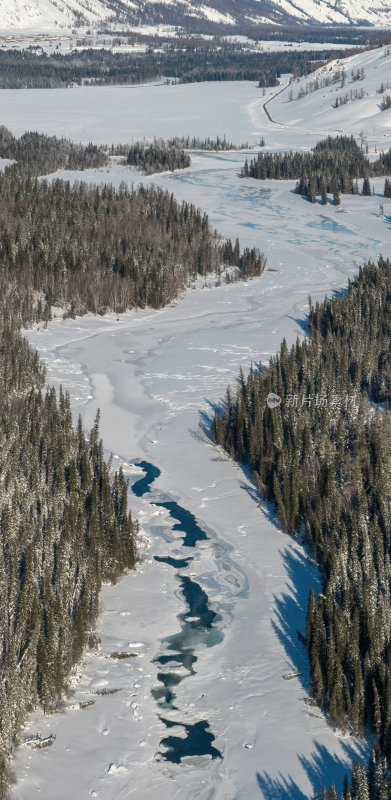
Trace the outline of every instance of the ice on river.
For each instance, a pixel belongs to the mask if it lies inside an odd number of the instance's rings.
[[[16,758],[17,783],[13,800],[32,800],[37,792],[54,800],[65,800],[64,789],[77,797],[93,795],[109,799],[134,795],[142,800],[157,795],[165,800],[187,797],[252,800],[306,796],[325,777],[341,779],[352,755],[362,748],[351,739],[335,736],[320,713],[313,713],[306,703],[308,672],[304,649],[297,639],[296,628],[303,630],[308,588],[318,577],[302,549],[280,533],[271,509],[260,507],[249,482],[238,467],[204,440],[199,430],[200,410],[207,414],[239,369],[275,350],[283,332],[291,341],[301,329],[295,318],[304,315],[304,286],[286,282],[282,291],[271,272],[251,283],[188,292],[179,304],[159,312],[148,311],[104,318],[57,322],[28,335],[49,366],[49,379],[70,389],[74,413],[80,411],[88,428],[100,406],[104,443],[134,482],[143,477],[142,467],[128,461],[139,457],[158,466],[161,474],[155,479],[153,490],[173,499],[194,516],[209,536],[190,552],[156,494],[131,495],[131,503],[149,543],[141,569],[102,591],[102,613],[97,627],[103,644],[98,656],[86,655],[72,701],[95,700],[89,708],[47,718],[34,713],[27,730],[58,735],[50,751],[35,752],[21,747]],[[167,640],[181,630],[180,615],[189,614],[188,624],[196,625],[194,608],[190,613],[177,575],[189,576],[207,594],[211,609],[222,618],[215,624],[224,636],[211,647],[195,639],[185,641],[197,657],[193,672],[174,686],[176,709],[158,707],[158,659],[167,654]],[[161,760],[162,740],[184,736],[183,726],[167,731],[166,719],[190,726],[206,719],[221,759],[208,756],[188,757],[178,764]],[[120,661],[104,657],[115,651],[125,651],[136,641],[138,656]],[[173,662],[164,668],[183,675],[183,664]],[[80,397],[80,372],[86,379],[85,397]],[[285,674],[300,672],[302,676],[287,682]],[[94,694],[98,690],[120,689],[114,694]],[[126,772],[108,768],[113,764],[126,768]],[[188,565],[174,565],[191,555]],[[73,390],[72,364],[77,374]]]
[[[362,261],[388,249],[391,201],[384,199],[384,219],[379,215],[379,197],[344,197],[341,209],[310,204],[291,192],[294,184],[258,183],[238,178],[242,154],[197,155],[186,172],[158,176],[153,180],[180,198],[202,205],[221,234],[262,247],[272,270],[253,282],[189,290],[179,302],[159,312],[150,310],[56,322],[27,333],[47,364],[49,381],[70,391],[73,412],[81,413],[87,429],[101,408],[101,430],[107,450],[112,452],[114,466],[122,465],[132,484],[144,478],[143,461],[157,467],[150,493],[129,494],[145,538],[143,564],[114,587],[104,586],[98,630],[102,640],[100,652],[87,654],[75,679],[71,708],[64,714],[44,718],[38,711],[29,718],[26,734],[57,735],[53,746],[41,751],[20,747],[14,763],[18,780],[12,799],[87,797],[175,800],[193,798],[200,800],[303,800],[323,783],[336,779],[339,789],[352,756],[362,756],[366,745],[332,731],[320,711],[307,705],[308,664],[296,630],[303,630],[309,585],[317,585],[317,571],[300,546],[281,533],[271,508],[261,506],[244,472],[210,444],[199,428],[239,371],[276,352],[284,335],[290,344],[304,334],[308,292],[314,300],[343,287]],[[209,135],[225,133],[239,142],[250,135],[249,104],[259,102],[254,87],[243,86],[241,103],[236,93],[238,128],[213,130],[213,117],[202,124]],[[197,731],[215,751],[184,755],[179,764],[164,758],[164,739],[179,749],[179,740]],[[276,148],[314,144],[316,133],[273,129],[261,122]],[[60,131],[75,138],[102,140],[95,117],[81,116],[79,130],[75,121]],[[177,514],[179,506],[207,534],[192,548],[184,543]],[[110,181],[142,180],[117,167],[110,170]],[[43,127],[56,133],[59,123],[48,108]],[[127,130],[139,135],[137,117],[132,128],[130,115],[118,135],[122,141]],[[170,686],[176,695],[170,706],[156,689]],[[109,658],[112,653],[132,650],[138,655],[123,659]],[[108,173],[96,172],[83,176],[100,182]],[[202,619],[216,632],[212,637],[200,628]],[[182,87],[189,104],[195,87]],[[222,103],[230,85],[220,84]],[[151,134],[169,130],[156,124]],[[144,103],[155,97],[145,88]],[[173,659],[167,661],[174,635]],[[183,133],[200,133],[187,125]],[[120,88],[125,106],[128,93]],[[105,133],[115,129],[106,121]],[[87,699],[95,704],[79,708]]]

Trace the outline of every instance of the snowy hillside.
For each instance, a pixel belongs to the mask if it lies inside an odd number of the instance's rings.
[[[316,23],[325,24],[365,24],[379,27],[389,25],[391,18],[391,8],[387,0],[375,0],[374,4],[366,0],[296,0],[205,0],[201,4],[190,0],[124,0],[3,0],[0,4],[0,30],[52,30],[60,28],[70,28],[80,25],[95,25],[110,18],[122,24],[151,24],[192,25],[197,20],[225,26],[271,23],[279,24],[295,21],[304,24]]]
[[[0,7],[0,29],[35,29],[40,30],[53,29],[57,26],[70,27],[78,22],[91,23],[101,21],[111,13],[105,3],[98,0],[57,0],[53,2],[49,0],[2,0]]]
[[[333,23],[341,25],[363,23],[376,26],[388,25],[391,18],[391,8],[387,0],[375,0],[374,4],[365,0],[337,0],[333,2],[327,0],[274,0],[270,5],[280,9],[286,14],[302,22],[309,23],[315,22],[324,24]]]
[[[375,0],[374,4],[366,0],[310,0],[240,0],[236,2],[232,0],[207,0],[203,3],[197,3],[192,0],[143,0],[136,4],[147,13],[151,13],[152,7],[163,3],[170,7],[170,11],[176,8],[179,13],[191,17],[205,18],[221,24],[244,23],[253,23],[258,24],[270,22],[281,23],[294,20],[304,23],[339,24],[341,25],[363,23],[376,26],[388,25],[391,19],[391,9],[388,0]]]
[[[378,141],[384,142],[384,150],[390,146],[391,126],[391,109],[383,109],[384,98],[390,93],[391,79],[391,49],[387,46],[327,64],[308,77],[301,78],[290,85],[268,105],[268,110],[275,122],[287,125],[291,128],[304,127],[308,130],[308,120],[312,130],[321,133],[332,128],[334,132],[351,132],[357,134],[364,130],[369,141],[373,137]]]

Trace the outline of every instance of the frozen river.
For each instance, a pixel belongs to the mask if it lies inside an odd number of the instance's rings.
[[[67,713],[45,718],[37,712],[29,719],[29,732],[56,733],[54,746],[39,752],[20,747],[14,764],[18,780],[12,800],[80,798],[166,800],[304,800],[324,781],[341,781],[352,757],[363,753],[363,745],[348,736],[335,735],[320,712],[308,706],[308,669],[305,651],[296,634],[303,631],[309,584],[317,585],[317,572],[299,545],[281,533],[271,508],[261,505],[242,470],[212,446],[200,428],[239,371],[276,352],[284,335],[290,343],[303,334],[309,291],[314,300],[342,287],[363,261],[385,250],[389,239],[388,206],[383,220],[378,213],[379,198],[344,197],[341,214],[332,206],[311,205],[292,192],[294,184],[258,183],[238,178],[244,154],[195,155],[190,170],[152,179],[178,197],[202,206],[219,232],[265,250],[270,270],[253,282],[189,290],[176,304],[165,309],[54,322],[27,334],[48,366],[48,380],[69,390],[75,415],[80,412],[88,429],[100,407],[103,444],[130,478],[130,505],[140,521],[144,540],[144,560],[139,570],[102,591],[102,613],[97,624],[102,643],[99,654],[87,654],[79,670]],[[83,176],[93,180],[139,180],[129,170],[117,168]],[[303,146],[303,136],[278,130],[275,146]],[[245,97],[240,113],[250,127],[254,99]],[[130,650],[138,656],[121,660],[110,659],[111,652]],[[82,711],[77,704],[87,699],[95,703]],[[309,132],[304,142],[311,144],[315,136]]]

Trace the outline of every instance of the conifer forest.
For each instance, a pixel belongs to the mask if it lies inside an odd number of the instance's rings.
[[[68,395],[45,386],[45,369],[20,333],[20,328],[39,320],[50,321],[52,304],[62,305],[69,316],[149,306],[160,308],[175,298],[191,278],[233,267],[236,277],[245,279],[263,273],[266,258],[256,249],[240,251],[238,242],[223,241],[210,228],[207,216],[190,204],[179,205],[169,193],[153,188],[130,191],[125,185],[117,192],[107,185],[99,190],[79,181],[73,186],[59,178],[50,183],[37,179],[40,174],[60,168],[81,169],[106,163],[102,148],[76,146],[65,140],[29,133],[17,140],[3,127],[0,133],[0,156],[16,160],[0,174],[1,349],[0,475],[1,555],[0,607],[1,645],[0,796],[6,797],[8,785],[7,760],[16,743],[25,715],[39,702],[46,712],[55,707],[64,693],[72,666],[79,660],[99,610],[99,591],[103,581],[116,581],[125,570],[134,568],[137,558],[137,522],[133,522],[127,506],[127,484],[121,470],[112,474],[111,463],[105,462],[98,419],[87,437],[80,422],[73,426]]]
[[[16,140],[3,129],[0,151],[3,157],[22,156],[0,174],[0,198],[4,212],[0,234],[0,255],[3,271],[23,282],[27,281],[32,290],[39,292],[39,311],[46,319],[52,304],[63,304],[71,315],[89,310],[99,314],[110,308],[118,312],[147,305],[158,308],[173,300],[191,279],[232,266],[236,268],[238,278],[254,277],[263,273],[266,258],[255,247],[241,251],[229,241],[224,241],[210,228],[207,215],[189,203],[178,204],[169,193],[153,187],[130,189],[124,184],[117,192],[108,184],[99,189],[80,181],[74,185],[59,179],[49,182],[38,180],[37,175],[63,167],[74,169],[105,164],[102,150],[94,146],[77,147],[66,141],[30,133]]]
[[[301,635],[307,649],[311,670],[311,691],[318,704],[327,709],[331,725],[361,735],[369,725],[377,738],[370,764],[371,798],[389,797],[389,764],[391,760],[391,722],[390,715],[391,669],[390,612],[391,606],[390,563],[391,554],[389,485],[385,478],[389,471],[391,377],[389,361],[391,262],[380,257],[379,262],[366,264],[341,296],[310,306],[308,321],[310,337],[288,348],[284,340],[278,355],[267,365],[255,365],[247,376],[240,374],[236,392],[228,390],[223,407],[215,412],[212,429],[213,440],[250,469],[261,496],[274,503],[283,531],[303,536],[321,569],[323,586],[317,598],[310,592],[305,633]],[[353,772],[352,795],[346,787],[342,799],[365,797],[358,768]],[[265,400],[271,391],[283,400],[276,408],[270,408]],[[384,403],[384,410],[374,410],[379,403]]]
[[[311,153],[286,153],[280,154],[260,153],[248,163],[247,158],[241,172],[242,177],[249,177],[262,180],[269,179],[282,180],[297,179],[296,192],[314,203],[318,194],[323,205],[327,205],[327,194],[331,193],[337,205],[340,201],[340,194],[359,194],[357,178],[363,178],[362,195],[370,195],[372,191],[369,178],[386,174],[391,171],[391,151],[383,152],[373,161],[369,161],[364,152],[353,136],[331,136],[318,142]],[[384,196],[388,196],[388,178],[386,178]]]
[[[14,747],[25,715],[39,702],[47,710],[55,706],[65,690],[71,668],[79,659],[98,612],[101,581],[116,581],[123,571],[135,567],[137,523],[133,522],[127,506],[127,485],[121,470],[111,475],[111,467],[104,458],[98,418],[87,438],[80,423],[73,427],[68,396],[45,386],[45,371],[37,355],[20,335],[20,327],[42,317],[31,285],[22,289],[22,283],[10,287],[10,277],[4,269],[1,274],[1,409],[0,413],[1,463],[0,517],[1,521],[1,558],[0,606],[1,646],[0,791],[2,798],[7,794],[7,757]]]
[[[319,54],[311,49],[281,53],[251,53],[238,44],[225,42],[222,48],[204,39],[199,39],[195,45],[184,39],[183,47],[167,47],[164,52],[150,47],[147,52],[138,54],[135,59],[133,55],[113,53],[103,48],[99,50],[85,49],[80,52],[76,61],[73,55],[52,54],[13,50],[0,50],[0,88],[50,88],[76,85],[106,85],[137,84],[158,79],[163,75],[170,75],[172,80],[183,83],[204,81],[257,80],[264,86],[277,85],[279,76],[285,72],[293,72],[298,75],[304,75],[316,68]],[[349,47],[322,51],[322,59],[327,60],[349,52]]]
[[[62,3],[84,7],[87,22],[46,34],[21,29],[23,0],[4,0],[17,23],[12,34],[0,31],[0,645],[0,800],[62,800],[66,798],[194,800],[391,800],[391,262],[390,35],[386,29],[300,22],[281,26],[282,4],[275,9],[274,26],[250,19],[240,31],[233,18],[235,2],[209,0],[190,17],[188,31],[175,24],[177,2],[153,4],[154,24],[139,25],[131,2],[132,30],[120,30],[126,3],[115,0]],[[316,13],[343,13],[323,0]],[[67,13],[49,0],[54,14]]]

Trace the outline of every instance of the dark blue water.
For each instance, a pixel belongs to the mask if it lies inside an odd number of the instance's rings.
[[[150,492],[150,487],[156,478],[160,476],[161,472],[158,468],[148,462],[142,461],[137,461],[137,466],[141,467],[145,473],[145,476],[144,476],[133,484],[132,489],[133,493],[138,497],[140,497],[149,492]]]
[[[213,759],[218,758],[222,758],[220,751],[212,745],[215,738],[209,731],[209,723],[205,720],[201,720],[193,724],[185,723],[179,723],[160,717],[161,721],[169,728],[180,725],[186,732],[186,738],[172,735],[165,737],[161,740],[161,744],[167,748],[163,753],[159,753],[164,759],[175,763],[179,763],[183,757],[209,755]]]
[[[178,521],[173,527],[173,531],[179,531],[184,533],[183,541],[183,545],[189,547],[195,547],[197,542],[207,540],[208,538],[205,532],[198,524],[194,515],[179,505],[175,502],[170,501],[159,503],[160,506],[168,510],[172,518]]]
[[[180,615],[180,619],[182,619],[194,629],[202,628],[206,631],[210,630],[215,623],[221,620],[221,616],[217,613],[209,609],[208,602],[208,597],[204,590],[194,581],[187,576],[182,576],[181,581],[182,593],[189,606],[189,610],[186,614]]]
[[[169,556],[165,557],[166,556],[154,556],[154,560],[161,563],[165,563],[168,565],[178,569],[184,568],[188,566],[189,562],[193,560],[191,557],[184,559],[177,559],[173,557]]]
[[[183,649],[181,653],[175,653],[163,655],[159,656],[154,659],[154,663],[158,663],[162,665],[162,666],[171,663],[181,663],[183,666],[194,674],[195,674],[194,670],[192,669],[193,665],[197,660],[197,657],[193,655],[193,650],[189,649],[184,651]]]
[[[189,610],[177,616],[181,630],[161,642],[163,651],[153,661],[165,670],[157,672],[157,685],[152,690],[152,694],[159,707],[176,711],[181,711],[175,703],[177,697],[175,689],[182,681],[194,675],[197,658],[194,651],[199,644],[210,647],[222,641],[223,634],[218,624],[222,622],[222,616],[210,608],[208,596],[202,587],[190,577],[177,574],[178,582],[183,597]],[[162,739],[160,744],[166,749],[158,753],[162,759],[179,764],[184,756],[201,756],[222,757],[220,752],[213,746],[214,738],[206,719],[191,724],[159,717],[167,727],[181,726],[186,732],[186,736],[169,736]],[[205,541],[209,538],[192,513],[175,502],[159,496],[155,491],[153,495],[153,504],[167,510],[174,521],[172,532],[184,534],[181,538],[185,548],[195,548],[198,542]],[[139,497],[151,492],[151,486],[161,473],[158,468],[146,461],[137,461],[137,465],[143,469],[145,475],[133,484],[132,489],[135,495]],[[186,568],[193,559],[191,555],[181,558],[176,558],[168,556],[155,556],[155,560],[177,569]]]

